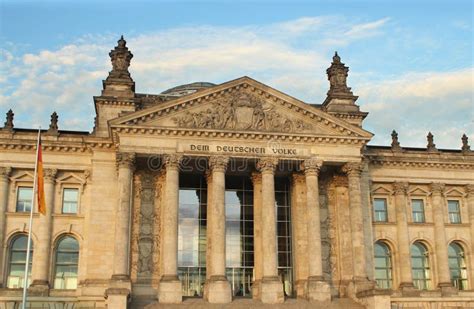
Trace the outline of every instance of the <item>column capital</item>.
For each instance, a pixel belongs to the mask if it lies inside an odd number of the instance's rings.
[[[210,170],[212,171],[225,172],[229,161],[229,157],[225,156],[210,156],[208,161]]]
[[[162,160],[163,166],[167,169],[178,169],[182,159],[182,155],[176,154],[177,153],[173,153],[171,154],[167,154],[163,155]]]
[[[474,196],[474,184],[469,184],[465,186],[466,192],[468,195],[469,196]]]
[[[12,171],[12,168],[10,167],[0,167],[0,180],[7,179],[10,175]]]
[[[394,194],[397,195],[406,195],[408,191],[409,186],[407,182],[394,182],[392,186],[393,186]]]
[[[440,195],[444,193],[445,185],[444,183],[431,183],[430,187],[432,194],[440,194]]]
[[[304,171],[306,175],[313,175],[318,176],[321,168],[323,164],[323,161],[318,159],[314,157],[310,157],[312,158],[307,159],[302,162],[301,167]]]
[[[258,170],[262,173],[274,173],[275,169],[278,164],[278,159],[276,158],[270,157],[267,157],[259,159],[256,166]]]
[[[119,168],[122,167],[128,168],[133,170],[135,167],[136,155],[135,153],[117,152],[116,157],[116,161]]]
[[[56,169],[51,169],[47,168],[49,169],[44,169],[44,177],[45,181],[49,182],[53,182],[55,181],[58,170]]]
[[[348,175],[350,177],[360,177],[362,170],[362,164],[359,162],[348,162],[342,167],[342,171]]]

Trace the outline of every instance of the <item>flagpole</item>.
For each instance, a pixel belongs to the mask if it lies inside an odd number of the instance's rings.
[[[41,128],[39,128],[38,131],[37,143],[35,163],[33,191],[31,204],[29,222],[28,233],[27,250],[25,267],[24,280],[23,285],[24,285],[23,289],[22,304],[22,309],[26,309],[27,294],[28,284],[28,278],[29,264],[31,245],[32,224],[33,218],[33,214],[35,203],[35,196],[37,189],[37,177],[38,157],[40,142],[40,136]]]

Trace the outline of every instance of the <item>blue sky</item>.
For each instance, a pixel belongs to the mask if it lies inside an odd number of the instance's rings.
[[[130,69],[138,92],[157,93],[176,85],[197,81],[223,82],[245,75],[249,76],[307,102],[321,104],[329,87],[325,73],[335,49],[350,68],[348,81],[362,110],[370,112],[364,127],[375,134],[372,144],[385,145],[390,143],[391,129],[398,130],[402,146],[426,146],[426,133],[432,130],[438,148],[460,148],[460,136],[465,132],[474,141],[473,26],[473,5],[471,1],[195,1],[0,1],[0,113],[12,108],[15,113],[15,126],[20,127],[48,126],[50,113],[58,111],[60,129],[91,130],[94,114],[92,96],[100,94],[102,80],[110,69],[108,53],[115,45],[120,34],[124,34],[130,48],[135,55]]]

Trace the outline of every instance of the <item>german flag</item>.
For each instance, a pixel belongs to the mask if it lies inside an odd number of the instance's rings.
[[[44,182],[43,167],[42,152],[41,137],[39,136],[37,155],[37,176],[36,174],[37,180],[36,178],[37,184],[37,193],[38,211],[45,216],[46,212],[45,196],[44,191]]]

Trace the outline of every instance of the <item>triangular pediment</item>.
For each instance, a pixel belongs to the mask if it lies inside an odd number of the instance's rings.
[[[198,92],[114,119],[110,123],[110,127],[151,128],[156,128],[223,131],[242,132],[263,132],[289,134],[301,134],[319,136],[356,138],[368,140],[372,137],[371,133],[326,113],[319,109],[254,80],[248,77],[243,77]]]

